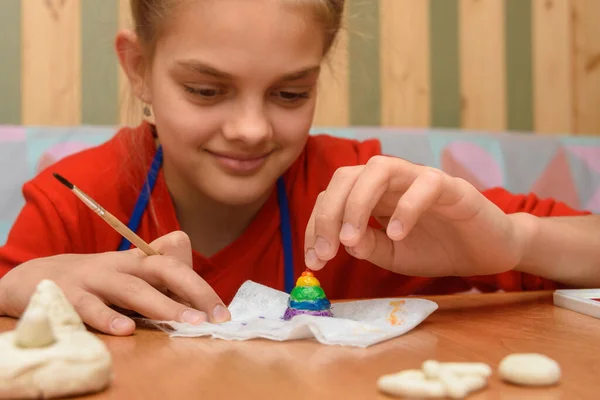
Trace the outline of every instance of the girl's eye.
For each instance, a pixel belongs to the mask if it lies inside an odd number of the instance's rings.
[[[197,88],[186,86],[185,85],[185,90],[190,93],[196,95],[206,98],[213,98],[217,96],[226,94],[226,90],[225,89],[213,88]]]
[[[281,100],[288,103],[291,103],[302,100],[307,99],[311,96],[309,92],[301,92],[281,91],[277,91],[279,92],[274,92],[273,95],[277,97]]]

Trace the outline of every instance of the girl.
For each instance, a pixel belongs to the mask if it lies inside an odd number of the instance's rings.
[[[449,293],[476,288],[484,291],[499,290],[550,289],[559,285],[600,285],[599,219],[555,202],[529,196],[514,196],[501,189],[480,193],[468,183],[431,168],[380,155],[380,144],[374,140],[361,142],[308,134],[313,116],[320,67],[340,27],[344,0],[131,0],[135,32],[121,31],[115,40],[119,59],[136,96],[145,104],[146,121],[135,129],[121,129],[109,142],[60,161],[23,186],[26,203],[0,253],[0,314],[20,316],[36,284],[45,278],[56,281],[88,325],[112,335],[129,335],[136,326],[119,308],[135,311],[147,317],[196,323],[225,321],[230,318],[226,305],[246,279],[288,291],[305,266],[318,271],[323,288],[332,299]],[[65,176],[138,233],[164,255],[146,256],[131,246],[51,176],[53,171]]]

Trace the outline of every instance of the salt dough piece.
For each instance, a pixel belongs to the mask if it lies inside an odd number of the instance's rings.
[[[29,399],[34,398],[52,398],[78,395],[100,391],[106,388],[112,379],[112,361],[110,353],[102,341],[86,330],[81,320],[60,289],[54,282],[46,280],[39,284],[15,330],[0,334],[0,399],[13,398]]]
[[[487,376],[477,374],[465,375],[457,375],[453,372],[449,370],[444,370],[439,374],[439,379],[444,386],[447,396],[453,399],[463,399],[471,393],[480,390],[487,386]]]
[[[35,292],[29,300],[28,309],[38,310],[47,315],[54,329],[59,331],[82,330],[86,330],[85,326],[83,322],[60,288],[52,280],[43,280],[38,285]]]
[[[443,371],[449,371],[458,376],[475,375],[486,377],[486,378],[492,375],[492,370],[490,366],[484,363],[476,362],[439,362],[435,360],[427,360],[422,365],[422,370],[428,378],[438,378]]]
[[[446,390],[443,383],[438,380],[427,380],[422,370],[409,369],[393,374],[385,375],[379,378],[377,384],[379,390],[390,395],[411,398],[444,398],[446,395]]]
[[[23,348],[39,348],[48,346],[56,342],[56,338],[53,332],[48,316],[40,310],[37,310],[29,308],[23,315],[17,325],[15,335],[15,346]]]
[[[382,376],[378,381],[378,388],[388,394],[410,398],[442,398],[463,399],[473,392],[480,390],[487,386],[488,378],[491,374],[491,368],[485,363],[443,363],[433,360],[427,360],[422,365],[422,370],[411,369],[392,374]]]
[[[561,370],[559,364],[554,360],[544,355],[535,353],[517,353],[506,356],[499,364],[498,369],[500,377],[506,381],[514,384],[526,386],[546,386],[553,385],[559,382],[561,375]]]

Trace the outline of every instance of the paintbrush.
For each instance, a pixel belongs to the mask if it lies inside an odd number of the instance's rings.
[[[154,249],[125,225],[114,216],[102,207],[90,197],[66,179],[57,173],[53,173],[54,177],[73,192],[79,199],[119,233],[141,250],[148,255],[160,255],[160,253]]]

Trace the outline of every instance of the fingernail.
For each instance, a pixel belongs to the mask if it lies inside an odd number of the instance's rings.
[[[330,249],[330,245],[328,241],[322,237],[321,236],[317,236],[315,243],[314,249],[317,254],[323,256],[328,254]]]
[[[223,305],[220,304],[216,305],[213,311],[213,319],[217,322],[222,322],[227,320],[230,318],[228,310],[223,306]]]
[[[182,313],[182,317],[183,321],[188,323],[193,324],[206,321],[207,318],[205,313],[195,310],[191,309],[187,309]]]
[[[355,235],[356,234],[356,230],[351,224],[347,222],[343,224],[340,235],[340,239],[343,240],[348,240],[352,239]]]
[[[353,248],[348,246],[345,246],[346,251],[351,255],[355,256],[356,254]]]
[[[131,321],[128,319],[119,317],[119,318],[114,319],[111,325],[114,330],[117,331],[122,331],[130,328],[131,326]]]
[[[387,230],[388,231],[388,235],[393,236],[400,236],[403,232],[403,228],[402,224],[399,220],[395,219],[389,223]]]
[[[311,248],[312,249],[308,249],[305,255],[305,263],[308,267],[316,265],[318,261],[318,258],[316,253],[315,250]]]

